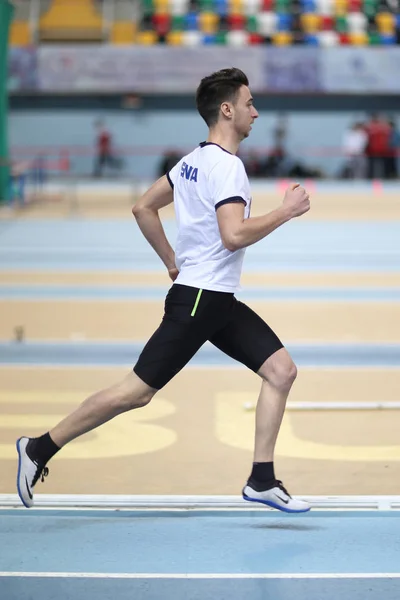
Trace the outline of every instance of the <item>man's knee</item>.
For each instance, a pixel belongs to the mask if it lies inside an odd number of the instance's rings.
[[[262,366],[258,373],[264,379],[274,387],[283,391],[291,388],[297,376],[297,368],[290,355],[285,348],[282,348],[269,357]]]
[[[113,402],[118,410],[122,412],[128,411],[137,408],[143,407],[150,403],[157,390],[149,386],[139,378],[136,374],[132,372],[115,388],[115,393],[113,396]]]

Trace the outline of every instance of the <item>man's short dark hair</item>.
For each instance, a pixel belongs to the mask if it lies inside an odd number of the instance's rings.
[[[247,77],[244,72],[237,68],[227,68],[216,72],[202,79],[196,93],[196,103],[198,111],[209,127],[217,123],[219,115],[220,107],[223,102],[235,102],[239,90],[243,85],[248,86],[249,82]]]

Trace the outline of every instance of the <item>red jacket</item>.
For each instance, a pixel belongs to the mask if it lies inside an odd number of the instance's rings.
[[[366,130],[368,137],[368,142],[366,150],[367,156],[389,156],[390,152],[390,141],[391,129],[389,125],[383,121],[372,121],[366,125]]]

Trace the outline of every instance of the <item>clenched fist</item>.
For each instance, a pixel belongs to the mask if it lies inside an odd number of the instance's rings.
[[[310,203],[309,196],[305,189],[297,183],[293,183],[287,190],[284,197],[283,204],[289,211],[291,218],[297,217],[307,212],[310,208]]]

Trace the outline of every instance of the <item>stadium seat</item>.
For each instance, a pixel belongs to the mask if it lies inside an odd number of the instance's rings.
[[[226,38],[228,46],[242,47],[246,45],[248,40],[248,35],[246,31],[242,30],[233,30],[235,31],[231,31],[227,32]]]
[[[180,46],[183,45],[183,35],[182,31],[172,31],[167,34],[166,39],[168,45],[176,46]]]
[[[363,13],[357,12],[352,12],[348,14],[347,19],[348,28],[349,32],[354,33],[358,33],[358,32],[362,33],[366,31],[367,22],[367,18]]]
[[[261,12],[258,17],[259,32],[262,36],[266,37],[271,36],[276,32],[277,26],[277,17],[276,13],[272,12]]]
[[[39,27],[39,35],[41,41],[101,41],[103,38],[103,26],[102,17],[97,10],[93,0],[52,0],[49,10],[41,17]]]
[[[136,23],[132,22],[123,21],[119,22],[114,22],[111,31],[110,38],[110,42],[117,45],[124,45],[131,44],[135,42],[136,29]]]
[[[199,20],[200,30],[205,34],[214,34],[217,32],[219,23],[219,18],[216,13],[208,12],[203,12],[199,14]],[[207,43],[209,44],[212,42],[208,39]]]
[[[245,15],[250,16],[256,15],[260,12],[262,5],[262,0],[245,0],[243,6],[243,11]]]
[[[158,40],[158,37],[155,31],[150,30],[146,30],[144,31],[140,31],[137,33],[136,40],[139,45],[143,45],[147,46],[156,44]]]
[[[32,41],[29,23],[24,21],[15,21],[11,24],[10,31],[10,46],[26,46],[31,45]]]
[[[39,41],[107,41],[113,44],[136,44],[151,45],[159,43],[188,46],[225,44],[235,47],[264,44],[283,45],[300,44],[327,47],[339,45],[400,45],[400,0],[141,0],[141,15],[138,22],[119,19],[108,28],[104,28],[100,0],[48,0],[49,8],[40,20]],[[32,42],[29,22],[20,20],[13,23],[10,33],[11,45],[27,46]]]
[[[319,44],[320,46],[325,47],[331,47],[335,46],[339,44],[339,37],[336,31],[323,31],[318,34]]]

